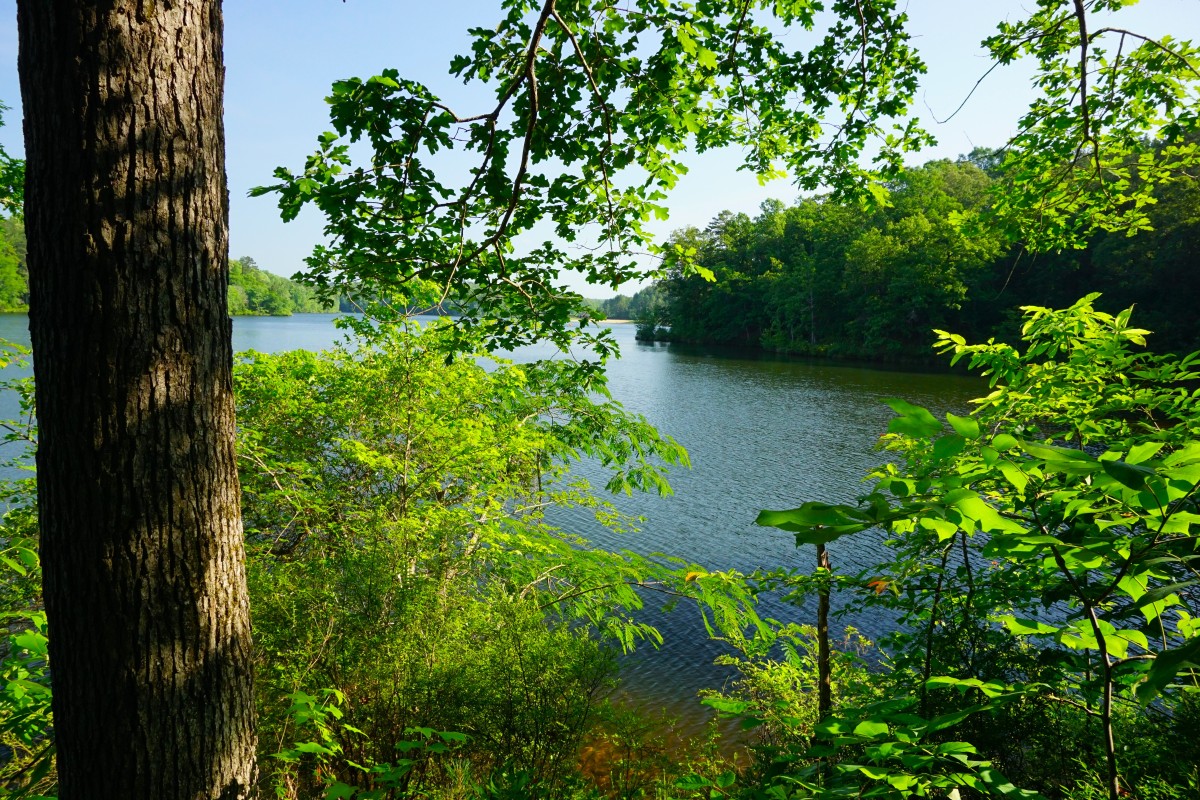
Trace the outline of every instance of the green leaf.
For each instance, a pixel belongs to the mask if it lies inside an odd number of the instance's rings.
[[[1029,482],[1028,476],[1017,465],[1012,462],[1007,460],[1003,460],[999,464],[1000,471],[1017,492],[1019,494],[1023,494]]]
[[[951,413],[947,413],[946,416],[948,421],[955,432],[966,439],[971,440],[978,438],[981,432],[978,421],[972,417],[961,417]]]
[[[935,440],[933,448],[933,456],[936,461],[945,461],[962,452],[966,443],[966,439],[962,436],[956,433],[943,436]]]
[[[1008,532],[1019,533],[1025,530],[1017,523],[1004,517],[994,508],[974,491],[964,488],[951,490],[945,494],[943,501],[949,506],[956,509],[967,518],[977,522],[982,530],[992,532]]]
[[[368,79],[367,83],[380,85],[395,89],[399,89],[400,87],[399,83],[394,78],[384,75],[378,75]]]
[[[864,720],[854,727],[854,733],[856,735],[868,738],[876,738],[882,736],[886,736],[889,732],[889,728],[886,723],[872,720]]]
[[[679,789],[687,791],[694,791],[710,787],[714,784],[707,778],[697,774],[687,775],[676,780],[674,786]]]
[[[1101,465],[1098,460],[1081,450],[1031,442],[1020,442],[1020,447],[1030,455],[1043,462],[1047,471],[1073,476],[1090,475],[1102,469]]]
[[[1153,661],[1144,683],[1138,686],[1136,692],[1139,699],[1144,703],[1149,703],[1170,684],[1181,670],[1188,668],[1200,668],[1200,637],[1191,640],[1178,647],[1160,652]]]
[[[946,714],[940,715],[930,720],[926,725],[922,726],[922,730],[927,733],[931,733],[943,730],[957,725],[974,714],[984,710],[984,706],[973,706]]]
[[[871,527],[871,522],[863,519],[863,512],[851,507],[809,501],[796,509],[780,511],[763,510],[756,518],[756,524],[794,532],[798,544],[823,544],[849,534]]]
[[[326,800],[345,800],[353,798],[358,789],[348,785],[340,781],[337,781],[329,786],[326,792]]]
[[[1012,616],[997,618],[1009,631],[1017,635],[1044,635],[1058,633],[1058,628],[1036,620],[1028,619],[1022,619]]]
[[[991,441],[991,446],[997,450],[1003,452],[1017,447],[1019,444],[1018,440],[1010,434],[1002,433],[995,436]]]
[[[701,700],[701,704],[720,712],[732,714],[743,714],[750,706],[749,702],[735,700],[724,697],[707,697]]]
[[[1124,485],[1135,490],[1140,490],[1145,487],[1147,478],[1154,476],[1154,471],[1145,467],[1123,461],[1101,460],[1100,463],[1106,473]]]
[[[900,416],[890,421],[888,427],[889,433],[898,433],[907,435],[917,438],[929,438],[943,430],[942,424],[926,409],[896,398],[890,398],[883,401]]]
[[[1164,442],[1147,441],[1137,444],[1131,448],[1125,459],[1129,464],[1138,464],[1143,462],[1157,454],[1164,446]]]
[[[0,556],[0,562],[2,562],[13,571],[22,576],[26,576],[28,574],[26,568],[13,559],[7,556]]]
[[[1194,585],[1200,584],[1200,579],[1190,579],[1188,580],[1161,586],[1132,598],[1137,601],[1135,607],[1140,609],[1152,605],[1163,603],[1168,606],[1180,603],[1177,593],[1181,590]],[[1123,589],[1130,585],[1130,581],[1122,581],[1120,585]]]

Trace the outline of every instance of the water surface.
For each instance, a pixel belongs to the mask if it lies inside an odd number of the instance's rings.
[[[892,415],[882,400],[898,396],[941,413],[948,410],[962,413],[983,388],[979,381],[949,374],[929,374],[771,358],[759,355],[635,341],[633,325],[614,325],[613,330],[623,355],[608,369],[612,396],[687,447],[693,468],[675,470],[670,477],[675,493],[672,497],[642,496],[615,498],[622,511],[647,518],[638,533],[612,535],[581,509],[557,513],[554,521],[613,549],[671,553],[714,570],[750,570],[776,566],[810,569],[814,560],[813,548],[796,548],[790,534],[752,524],[760,509],[791,508],[806,500],[847,501],[863,491],[862,476],[882,458],[873,448]],[[649,616],[667,639],[659,651],[644,648],[624,662],[625,694],[698,722],[705,715],[694,699],[698,689],[720,685],[730,674],[712,663],[723,647],[708,640],[696,609],[681,607],[668,615],[653,612]],[[325,349],[344,336],[333,324],[336,315],[297,315],[289,318],[235,317],[234,350]],[[852,572],[888,558],[880,536],[863,536],[829,546],[835,569]],[[774,618],[812,622],[815,606],[789,607],[767,600],[762,611]],[[26,316],[0,314],[0,337],[28,343]],[[884,617],[847,620],[873,638],[886,631],[891,622]],[[599,487],[606,480],[592,464],[578,469]],[[516,354],[518,360],[549,354],[535,347]],[[14,399],[6,396],[1,413],[13,414]]]

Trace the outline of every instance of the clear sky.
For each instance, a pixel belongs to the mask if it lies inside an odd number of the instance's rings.
[[[353,76],[367,77],[389,67],[423,83],[456,106],[468,110],[482,95],[468,91],[448,75],[449,57],[465,50],[467,27],[495,25],[499,0],[445,0],[441,2],[388,0],[229,0],[225,3],[227,168],[231,198],[231,256],[252,256],[263,267],[287,276],[296,272],[321,236],[322,219],[313,211],[286,225],[280,221],[272,198],[247,198],[249,188],[271,182],[271,171],[279,164],[299,168],[313,149],[317,135],[329,128],[324,99],[333,80]],[[1005,17],[1016,17],[1033,0],[910,0],[911,29],[930,68],[916,108],[939,140],[939,146],[915,157],[915,162],[964,154],[976,146],[998,146],[1006,140],[1030,96],[1030,71],[1020,66],[995,71],[954,119],[943,126],[932,122],[953,112],[990,65],[978,43]],[[693,157],[690,171],[668,202],[672,218],[660,226],[661,236],[686,225],[703,226],[722,209],[754,213],[763,200],[774,197],[792,203],[798,192],[784,180],[760,187],[753,176],[737,172],[738,152]],[[1200,0],[1145,0],[1123,14],[1124,26],[1151,35],[1200,40]],[[11,155],[21,153],[15,0],[0,0],[0,101],[11,107],[0,140]],[[612,293],[580,283],[574,287],[593,297]]]

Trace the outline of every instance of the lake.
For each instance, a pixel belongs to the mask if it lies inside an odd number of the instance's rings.
[[[882,458],[873,448],[893,414],[882,400],[898,396],[936,412],[967,410],[971,398],[984,394],[982,382],[961,376],[835,365],[687,346],[635,342],[633,325],[612,326],[623,355],[608,368],[612,396],[688,448],[693,467],[672,472],[673,497],[615,498],[621,510],[647,518],[639,532],[617,536],[598,526],[586,510],[558,514],[554,521],[609,548],[674,554],[714,570],[751,571],[760,567],[784,566],[810,569],[814,560],[812,548],[797,549],[790,534],[752,524],[759,510],[789,508],[808,500],[849,501],[862,491],[861,477]],[[623,694],[699,724],[705,715],[694,699],[699,688],[719,686],[730,672],[711,663],[723,646],[708,640],[696,610],[681,606],[670,614],[648,614],[666,638],[658,652],[646,647],[625,660]],[[297,315],[289,318],[237,317],[234,322],[234,350],[323,349],[341,337],[330,315]],[[880,537],[858,537],[829,545],[834,568],[851,573],[888,557]],[[778,619],[814,622],[815,607],[785,607],[767,599],[763,613]],[[0,314],[0,338],[29,343],[26,316]],[[872,639],[886,631],[891,622],[883,617],[837,621],[854,625]],[[579,471],[600,486],[605,481],[586,463]],[[550,354],[532,347],[515,354],[519,360]],[[13,399],[4,397],[3,418],[13,413]]]

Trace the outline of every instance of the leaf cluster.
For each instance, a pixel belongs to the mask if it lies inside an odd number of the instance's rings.
[[[822,544],[881,525],[891,533],[896,559],[839,584],[862,589],[858,602],[898,611],[901,629],[889,639],[891,670],[883,680],[926,721],[941,708],[944,727],[970,731],[1013,767],[1023,762],[970,720],[982,712],[1006,714],[993,700],[1042,716],[1046,703],[1060,704],[1100,723],[1081,737],[1105,763],[1103,783],[1110,797],[1143,780],[1186,779],[1168,759],[1138,764],[1130,745],[1197,690],[1198,649],[1195,494],[1200,482],[1196,356],[1162,357],[1135,350],[1147,333],[1129,325],[1130,312],[1113,315],[1095,311],[1091,295],[1067,309],[1026,308],[1023,350],[994,341],[972,346],[955,334],[940,333],[940,349],[987,375],[993,388],[968,418],[949,414],[944,424],[926,410],[897,399],[888,402],[897,414],[881,444],[899,459],[873,472],[874,488],[855,505],[807,503],[793,510],[762,513],[759,522],[795,532],[798,544]],[[945,696],[946,686],[989,699],[966,705]],[[1047,792],[1064,776],[1043,776]]]
[[[285,220],[311,202],[325,215],[329,245],[314,250],[307,277],[326,294],[368,287],[404,293],[425,282],[466,304],[465,324],[483,327],[491,344],[510,348],[544,335],[565,343],[572,314],[586,311],[577,295],[557,288],[557,277],[569,270],[611,288],[641,273],[633,253],[653,248],[646,224],[667,216],[662,201],[686,169],[680,156],[689,145],[699,151],[734,144],[746,149],[746,167],[768,178],[790,169],[804,185],[851,193],[871,182],[858,159],[876,142],[875,166],[884,175],[896,174],[904,152],[930,140],[927,134],[905,117],[923,65],[908,42],[903,15],[892,0],[864,4],[838,0],[827,7],[809,0],[765,2],[647,0],[619,5],[593,0],[506,3],[497,26],[472,28],[471,52],[453,58],[451,74],[488,88],[495,104],[473,113],[458,112],[425,86],[394,71],[336,82],[329,98],[332,127],[300,171],[279,167],[276,184],[254,190],[254,194],[277,193]],[[446,153],[464,154],[470,165],[465,171],[439,158]],[[803,44],[787,44],[793,31]]]

